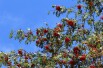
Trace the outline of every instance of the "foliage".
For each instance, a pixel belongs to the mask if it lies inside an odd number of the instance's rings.
[[[54,14],[58,17],[62,15],[62,14],[66,14],[66,17],[62,18],[64,19],[61,19],[60,23],[57,24],[55,28],[52,29],[48,27],[46,28],[43,27],[36,30],[36,35],[34,35],[32,30],[28,30],[28,32],[26,33],[22,30],[21,29],[17,31],[16,36],[11,30],[10,37],[10,38],[14,37],[14,38],[19,40],[20,43],[23,40],[25,40],[25,43],[28,44],[32,42],[36,41],[36,46],[42,48],[43,50],[43,54],[52,54],[48,56],[43,56],[40,54],[34,54],[28,53],[28,56],[31,56],[30,63],[23,63],[24,61],[21,61],[21,63],[19,63],[21,67],[24,66],[28,68],[29,65],[29,68],[31,64],[34,63],[34,66],[40,66],[46,68],[53,68],[57,66],[58,64],[61,68],[63,64],[65,67],[66,68],[70,67],[71,68],[77,68],[75,67],[82,68],[88,68],[86,67],[92,68],[103,67],[102,61],[103,51],[103,30],[103,18],[102,13],[103,7],[103,1],[101,0],[78,0],[77,3],[77,4],[70,8],[67,8],[63,6],[54,5],[52,6],[54,10],[53,13]],[[24,58],[24,55],[16,55],[11,54],[11,52],[9,56],[11,59],[11,55],[13,55],[12,57],[20,57],[20,59]],[[74,13],[75,17],[71,18],[70,19],[69,15]],[[3,63],[5,66],[5,61],[0,62]],[[3,53],[1,53],[1,55],[6,55]],[[95,19],[99,17],[99,19],[97,20]],[[6,64],[9,62],[10,62],[9,60]],[[16,66],[18,64],[17,62]],[[26,59],[24,59],[25,60],[26,62]],[[2,58],[2,56],[0,57]],[[36,56],[33,56],[34,55]]]

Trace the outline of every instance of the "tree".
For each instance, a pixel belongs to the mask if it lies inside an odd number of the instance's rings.
[[[34,35],[32,30],[30,28],[26,34],[22,29],[21,31],[21,29],[17,31],[16,36],[15,33],[12,31],[11,30],[10,37],[11,38],[13,37],[21,42],[23,40],[25,40],[25,44],[28,44],[32,42],[36,41],[36,46],[41,48],[44,51],[33,54],[35,53],[27,53],[25,50],[21,49],[17,51],[19,52],[11,51],[10,53],[6,54],[2,52],[1,54],[0,52],[0,59],[4,59],[0,61],[5,65],[11,66],[11,67],[15,68],[15,66],[23,68],[32,68],[36,67],[40,68],[52,68],[60,66],[60,68],[63,68],[61,67],[65,66],[65,68],[102,68],[103,66],[102,55],[103,57],[103,27],[103,20],[102,11],[103,7],[102,0],[78,0],[76,5],[73,6],[75,7],[67,8],[64,6],[55,5],[51,6],[56,10],[52,13],[54,14],[58,17],[65,13],[66,15],[67,16],[62,19],[61,19],[60,23],[57,23],[56,27],[52,29],[48,27],[48,23],[47,25],[46,23],[47,27],[38,28],[36,31],[36,35]],[[72,13],[74,15],[76,16],[72,18],[69,18],[69,16]],[[95,19],[99,17],[101,17],[97,20]],[[13,64],[11,63],[13,60]]]

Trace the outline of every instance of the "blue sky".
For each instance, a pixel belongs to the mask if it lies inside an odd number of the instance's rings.
[[[17,49],[22,48],[26,50],[27,51],[36,51],[40,48],[38,48],[34,45],[36,44],[34,43],[27,45],[25,45],[24,42],[20,43],[16,40],[12,39],[9,39],[9,34],[12,29],[16,31],[17,30],[21,28],[22,29],[26,31],[27,28],[30,28],[35,31],[37,27],[38,28],[44,26],[45,28],[45,26],[44,22],[48,22],[48,23],[50,27],[54,27],[56,23],[58,23],[63,16],[62,16],[58,18],[54,15],[51,13],[49,16],[48,13],[49,10],[53,11],[54,10],[51,6],[54,4],[59,5],[63,5],[69,7],[71,6],[69,5],[73,5],[73,1],[71,4],[71,1],[67,0],[0,0],[0,51],[9,52],[7,51],[15,50],[19,50]]]

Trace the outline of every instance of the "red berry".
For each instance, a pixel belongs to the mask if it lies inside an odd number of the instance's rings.
[[[92,50],[95,52],[97,52],[97,48],[93,47]]]
[[[79,51],[80,50],[79,47],[75,47],[74,46],[73,51]]]
[[[74,55],[78,58],[79,54]]]
[[[37,36],[40,32],[40,30],[37,29],[36,32]]]
[[[83,54],[80,58],[81,61],[84,61],[86,58],[85,54],[84,56]]]
[[[18,50],[18,54],[22,55],[23,54],[22,50]]]
[[[28,59],[28,56],[26,54],[25,59]]]
[[[57,37],[61,36],[56,32],[55,33],[54,31],[53,36]]]
[[[65,64],[67,63],[65,60],[61,60],[62,63]]]
[[[75,49],[74,54],[78,54],[78,52],[80,51],[76,50]]]
[[[92,44],[88,44],[87,46],[92,47],[93,45]]]
[[[38,33],[40,32],[36,31],[36,35],[40,34]]]
[[[43,41],[47,41],[47,38],[43,38]]]
[[[79,5],[77,7],[78,9],[82,9],[80,8],[83,6]]]
[[[92,6],[93,6],[93,2],[89,2],[89,5]]]
[[[65,39],[65,43],[69,43],[70,42],[70,38],[66,37]]]
[[[7,62],[8,66],[11,66],[11,62]]]
[[[8,61],[8,56],[5,56],[5,61]]]
[[[63,57],[66,58],[68,56],[67,53],[63,53]]]
[[[22,66],[20,65],[22,64],[17,64],[18,67]]]
[[[93,65],[90,65],[90,68],[97,68]]]
[[[75,61],[71,60],[70,59],[69,64],[74,65],[75,63]]]
[[[75,54],[78,54],[80,49],[78,47],[74,47],[73,50]]]
[[[37,40],[36,43],[37,45],[40,44],[40,40]]]
[[[58,27],[62,28],[62,24],[58,23],[60,24],[57,24]]]
[[[50,50],[49,45],[46,45],[45,48],[46,50]]]
[[[44,33],[47,33],[49,31],[46,29],[44,29]]]
[[[56,29],[55,27],[53,31],[56,32],[60,32],[61,30],[61,28],[60,27],[56,27]]]
[[[60,6],[56,6],[56,10],[59,11],[61,10]]]
[[[66,21],[68,25],[73,27],[75,25],[73,20],[66,20]]]

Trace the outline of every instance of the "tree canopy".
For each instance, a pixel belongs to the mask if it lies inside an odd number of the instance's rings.
[[[64,18],[60,20],[60,22],[56,24],[55,28],[53,28],[53,29],[48,26],[48,23],[46,23],[46,27],[43,27],[36,29],[36,36],[34,33],[31,29],[28,29],[27,32],[26,32],[21,29],[20,29],[16,32],[15,32],[12,30],[9,36],[10,38],[14,38],[20,42],[22,42],[22,40],[25,40],[25,44],[29,44],[28,45],[33,42],[36,42],[36,46],[41,48],[43,50],[36,53],[27,53],[25,50],[21,49],[17,51],[11,51],[11,52],[6,54],[2,52],[0,54],[0,61],[2,65],[8,66],[11,68],[19,67],[24,68],[35,68],[33,67],[42,68],[54,68],[54,67],[58,68],[63,68],[63,66],[66,68],[102,68],[103,66],[103,26],[103,11],[102,13],[103,7],[103,0],[77,0],[77,4],[73,4],[75,5],[72,7],[68,8],[65,6],[56,5],[52,5],[52,9],[54,9],[54,11],[49,11],[49,13],[53,13],[55,16],[59,17],[65,14],[65,16]],[[71,14],[75,16],[74,17],[70,17]]]

